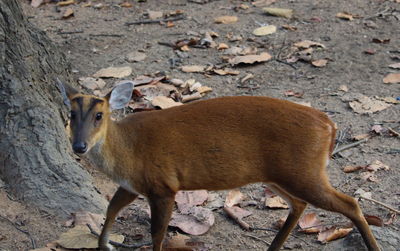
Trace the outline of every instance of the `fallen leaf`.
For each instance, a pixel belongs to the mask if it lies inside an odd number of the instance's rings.
[[[273,8],[265,7],[267,8],[263,8],[263,11],[268,14],[271,15],[281,17],[288,18],[288,19],[292,18],[293,14],[293,10],[291,9],[277,8]]]
[[[340,85],[339,88],[340,91],[347,92],[349,91],[349,89],[347,85]]]
[[[100,79],[98,79],[90,77],[80,77],[78,81],[80,85],[86,88],[91,90],[102,89],[106,86],[106,82],[104,80]]]
[[[359,134],[361,135],[357,135],[353,137],[353,139],[358,141],[363,139],[371,137],[370,136],[370,134]]]
[[[230,213],[231,211],[232,215],[239,219],[242,219],[251,215],[252,215],[252,212],[249,211],[241,208],[237,206],[233,206],[228,208],[230,208]]]
[[[208,198],[208,194],[207,190],[195,190],[193,191],[180,191],[176,194],[175,199],[175,201],[180,212],[187,212],[187,209],[196,206],[201,205],[205,202],[206,202]]]
[[[258,55],[253,55],[237,56],[228,60],[228,61],[231,65],[235,65],[243,63],[244,64],[252,64],[258,62],[265,62],[271,59],[273,57],[268,53],[265,52]]]
[[[320,59],[318,60],[312,61],[311,63],[313,66],[321,68],[321,67],[325,67],[327,65],[328,61],[329,60],[324,59]]]
[[[374,172],[380,170],[390,170],[389,166],[384,164],[380,161],[378,160],[376,160],[374,161],[365,168],[369,171],[373,171]]]
[[[165,241],[164,248],[172,249],[171,248],[177,249],[188,248],[188,245],[187,247],[186,243],[189,239],[190,241],[190,237],[182,234],[177,233],[177,234],[173,236],[170,238],[166,238]]]
[[[343,170],[345,173],[349,173],[357,171],[363,169],[363,167],[361,166],[345,166],[343,169]]]
[[[386,44],[390,42],[390,39],[383,39],[377,38],[373,38],[372,41],[374,43],[379,43]]]
[[[183,214],[174,212],[169,223],[170,226],[178,227],[179,228],[186,233],[194,235],[200,235],[206,233],[213,224],[214,224],[215,220],[214,216],[211,210],[206,208],[198,207],[193,207],[189,213],[190,214]]]
[[[336,14],[336,18],[337,16],[338,18],[350,21],[354,20],[354,16],[351,14],[347,12],[340,12]]]
[[[278,0],[259,0],[257,1],[251,2],[251,4],[257,7],[267,6],[272,4],[273,3],[277,1]]]
[[[379,217],[378,216],[368,215],[364,214],[364,218],[365,218],[369,225],[375,225],[373,226],[383,227],[384,225],[384,224],[383,220]]]
[[[220,43],[217,47],[218,50],[224,50],[229,48],[229,46],[228,45],[224,43]]]
[[[125,67],[112,67],[104,68],[96,72],[93,76],[93,77],[108,78],[120,78],[129,77],[127,76],[131,75],[132,71],[131,67],[127,66]]]
[[[227,207],[232,207],[241,202],[244,198],[245,197],[243,193],[242,193],[237,189],[233,190],[231,190],[226,197],[224,206]]]
[[[238,17],[236,16],[221,16],[214,19],[215,24],[216,23],[221,24],[227,24],[236,23],[238,21]]]
[[[219,75],[223,75],[221,76],[228,75],[239,75],[240,73],[239,71],[231,69],[232,68],[226,68],[222,69],[213,69],[213,72]]]
[[[352,108],[354,112],[361,114],[365,114],[369,113],[369,114],[381,111],[391,106],[391,104],[389,104],[383,101],[377,100],[376,99],[361,95],[361,96],[356,99],[356,100],[349,102],[350,107]]]
[[[203,97],[199,92],[195,92],[195,93],[188,95],[182,95],[182,102],[184,103],[192,101],[199,99],[201,99]]]
[[[331,228],[326,230],[319,233],[318,236],[318,241],[322,242],[320,243],[325,243],[330,241],[345,237],[346,236],[354,229],[352,228],[341,228],[333,227]]]
[[[299,101],[291,101],[297,104],[309,107],[312,107],[311,102]]]
[[[253,29],[253,34],[256,36],[263,36],[271,34],[276,32],[277,28],[275,25],[266,25],[268,26],[263,26],[255,29],[254,31]]]
[[[56,4],[59,6],[65,6],[73,4],[75,4],[75,1],[73,0],[68,0],[66,1],[61,1]]]
[[[126,60],[130,63],[132,63],[142,61],[145,59],[146,59],[147,55],[145,53],[139,52],[132,52],[126,55]]]
[[[293,96],[298,98],[302,98],[304,94],[304,92],[296,92],[292,90],[288,90],[284,92],[284,95],[287,97]]]
[[[376,50],[372,49],[368,49],[364,50],[364,52],[365,54],[372,55],[376,54]]]
[[[297,27],[295,26],[290,25],[286,24],[285,24],[281,26],[283,27],[281,28],[287,29],[285,30],[296,31],[297,29]]]
[[[387,220],[385,220],[384,225],[388,225],[393,224],[394,220],[395,221],[397,214],[398,213],[392,212],[391,212],[387,215],[389,216]]]
[[[212,91],[212,88],[206,86],[202,86],[197,89],[197,90],[200,94],[204,94]]]
[[[304,215],[300,218],[298,223],[301,229],[301,232],[308,233],[319,233],[322,229],[322,224],[320,220],[317,217],[316,213],[309,213]]]
[[[276,209],[285,209],[289,208],[289,207],[284,199],[283,199],[279,196],[273,196],[275,197],[266,198],[265,202],[265,206],[269,208]]]
[[[199,65],[188,65],[186,66],[182,66],[181,69],[183,72],[190,73],[199,73],[204,72],[204,71],[206,67],[207,66]]]
[[[370,192],[365,191],[361,188],[358,188],[354,193],[355,196],[358,197],[372,198],[372,193]]]
[[[78,225],[64,233],[60,237],[56,242],[61,246],[65,248],[72,249],[91,249],[98,248],[98,238],[90,232],[87,226],[82,225]],[[124,239],[124,235],[110,234],[110,240],[117,242],[122,243]]]
[[[392,74],[388,74],[383,80],[384,83],[387,84],[391,84],[400,83],[400,73],[390,73]]]
[[[73,16],[74,16],[74,12],[72,8],[67,8],[69,9],[66,9],[62,17],[65,19],[69,18]]]
[[[274,228],[279,230],[280,229],[281,229],[286,221],[287,217],[283,217],[281,218],[275,222],[274,221],[273,226]]]
[[[87,226],[85,225],[90,224],[93,229],[97,232],[100,232],[102,224],[104,223],[105,219],[104,215],[100,214],[97,214],[86,211],[79,211],[73,214],[73,222],[75,226],[80,225]]]
[[[374,182],[378,182],[378,178],[375,176],[373,172],[363,172],[362,174],[361,172],[361,176],[360,174],[362,180],[367,181]]]
[[[375,125],[371,127],[371,132],[375,133],[379,135],[381,134],[383,129],[385,129],[380,125]]]
[[[175,23],[174,25],[173,21],[167,21],[166,26],[168,28],[170,28],[175,27]]]
[[[250,73],[248,74],[239,81],[242,83],[243,83],[250,79],[254,78],[254,75]]]
[[[393,63],[395,64],[391,64],[390,63],[389,68],[397,69],[400,69],[400,63]]]
[[[35,8],[37,8],[42,4],[44,0],[32,0],[31,2],[31,6]]]
[[[151,104],[155,107],[159,107],[162,109],[166,109],[171,107],[178,106],[182,105],[182,103],[174,101],[173,99],[165,96],[157,96],[152,99]]]
[[[128,2],[124,2],[119,4],[121,8],[122,7],[129,8],[133,7],[132,3]]]
[[[149,19],[154,20],[159,19],[163,17],[163,12],[161,11],[154,11],[148,10],[147,12]]]
[[[324,47],[326,46],[321,43],[316,42],[308,40],[303,40],[305,41],[301,41],[294,44],[294,46],[302,49],[307,49],[311,47],[317,47],[326,48]]]

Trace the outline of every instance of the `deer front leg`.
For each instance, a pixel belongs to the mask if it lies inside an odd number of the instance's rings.
[[[153,245],[153,251],[162,251],[162,245],[163,241],[168,225],[172,212],[174,204],[174,195],[166,197],[154,196],[149,196],[149,202],[151,210],[151,230]]]
[[[114,249],[109,243],[109,235],[112,228],[112,225],[116,217],[121,209],[129,204],[138,197],[138,194],[132,193],[126,190],[121,187],[119,187],[109,204],[107,211],[106,219],[98,242],[99,244],[99,249],[103,251],[110,251]]]

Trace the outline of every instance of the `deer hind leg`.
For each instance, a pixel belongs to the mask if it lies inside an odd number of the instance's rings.
[[[109,243],[109,234],[112,228],[112,225],[116,217],[121,209],[129,204],[139,196],[126,190],[121,187],[119,187],[109,204],[107,211],[106,219],[99,239],[99,246],[100,250],[105,251],[113,250],[113,247]]]
[[[162,246],[163,240],[165,235],[172,212],[174,204],[174,195],[167,197],[153,196],[149,196],[149,202],[151,210],[151,230],[153,245],[153,251],[162,251]]]
[[[314,176],[308,175],[307,182],[295,182],[286,188],[285,189],[294,196],[295,196],[315,206],[326,210],[340,213],[351,219],[358,229],[362,236],[369,251],[379,251],[380,249],[364,217],[357,201],[353,198],[338,191],[332,187],[328,181],[326,174],[322,173],[323,174]]]
[[[282,189],[275,185],[269,185],[270,188],[288,202],[290,206],[290,211],[288,216],[284,224],[275,237],[268,249],[270,251],[280,250],[292,230],[296,225],[299,219],[308,204],[296,198],[286,192]]]

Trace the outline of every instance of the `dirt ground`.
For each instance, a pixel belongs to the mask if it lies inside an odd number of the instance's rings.
[[[391,69],[388,65],[400,62],[400,3],[395,1],[372,0],[354,1],[333,1],[325,0],[311,1],[279,0],[269,6],[294,9],[294,17],[290,19],[265,15],[260,6],[255,6],[249,1],[211,1],[201,4],[185,0],[131,2],[133,6],[129,8],[118,5],[125,1],[109,0],[105,1],[92,1],[91,7],[84,7],[87,1],[59,8],[53,3],[34,8],[22,0],[25,12],[31,22],[47,33],[50,38],[62,48],[71,63],[76,78],[91,76],[99,69],[112,66],[131,66],[133,70],[131,78],[141,75],[163,72],[171,77],[185,80],[193,78],[214,90],[204,98],[238,95],[270,96],[297,102],[310,102],[311,106],[327,113],[342,131],[346,131],[342,144],[351,143],[354,136],[369,133],[374,125],[381,125],[384,129],[365,143],[341,152],[335,156],[327,169],[333,186],[351,196],[359,188],[372,193],[372,198],[392,206],[398,210],[400,206],[400,192],[399,188],[400,138],[387,131],[388,127],[400,132],[400,110],[398,104],[371,114],[357,114],[349,105],[348,96],[359,95],[396,98],[400,96],[400,84],[383,84],[383,78],[390,73],[400,73],[400,69]],[[38,248],[55,239],[68,228],[64,226],[65,220],[37,210],[16,201],[2,188],[0,192],[0,211],[16,224],[0,219],[0,250],[28,250],[32,248],[31,241],[26,233],[17,230],[15,226],[28,231]],[[213,48],[191,48],[186,53],[161,44],[189,38],[212,30],[220,35],[213,40],[218,44],[225,43],[229,46],[257,47],[258,52],[266,51],[274,57],[269,62],[233,67],[241,73],[235,76],[224,76],[181,72],[180,65],[223,65],[224,51]],[[214,211],[216,222],[206,234],[192,238],[205,243],[211,250],[266,250],[265,242],[271,242],[275,233],[268,231],[245,232],[221,210]],[[139,199],[124,212],[125,217],[115,222],[114,231],[125,235],[127,243],[150,240],[148,215],[144,212],[147,206],[144,199]],[[266,209],[261,202],[264,192],[264,185],[254,184],[240,189],[249,199],[260,203],[245,208],[254,213],[244,220],[252,226],[269,227],[289,211]],[[328,59],[326,67],[315,67],[305,59],[295,62],[287,61],[294,43],[304,40],[310,40],[324,44],[325,48],[316,48],[311,56],[312,60]],[[158,23],[126,26],[125,23],[145,19],[144,15],[149,10],[166,12],[180,10],[185,14],[186,19],[173,22],[175,26],[170,28]],[[284,246],[293,250],[321,250],[326,247],[318,242],[315,235],[306,235],[295,229]],[[342,168],[348,165],[365,166],[378,159],[391,168],[375,172],[376,181],[363,180],[361,171],[346,174]],[[365,214],[374,215],[386,220],[390,210],[369,201],[361,200],[360,204]],[[98,189],[106,196],[111,196],[116,186],[103,175],[88,167],[95,178]],[[306,212],[316,212],[324,223],[333,225],[346,220],[343,216],[320,210],[309,206]],[[276,33],[256,38],[252,33],[254,29],[269,23],[278,27]],[[126,55],[137,50],[147,55],[143,61],[132,63],[126,62]],[[224,15],[237,16],[239,21],[231,24],[215,24],[213,18]],[[400,223],[398,219],[383,228],[400,233]],[[354,15],[354,20],[339,19],[335,14],[345,11]],[[61,17],[67,8],[73,8],[74,16],[66,20]],[[288,90],[303,93],[302,97],[284,95]],[[253,78],[241,84],[240,80],[248,74],[254,74]],[[231,35],[243,37],[237,41],[230,41]],[[294,26],[297,30],[282,29],[284,25]],[[106,79],[108,87],[114,83],[115,79]],[[169,236],[179,230],[170,227]],[[343,90],[342,85],[347,85],[348,91]],[[102,4],[102,8],[96,8],[96,4]],[[225,195],[225,191],[218,193]]]

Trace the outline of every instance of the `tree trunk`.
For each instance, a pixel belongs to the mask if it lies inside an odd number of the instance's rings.
[[[80,210],[86,210],[97,212],[105,209],[105,200],[96,191],[91,183],[90,174],[77,163],[72,156],[64,125],[67,118],[67,108],[63,103],[62,97],[55,83],[57,77],[67,82],[71,82],[70,68],[64,56],[55,46],[43,32],[39,31],[27,22],[17,0],[0,0],[0,177],[6,184],[12,194],[29,204],[61,216]]]

